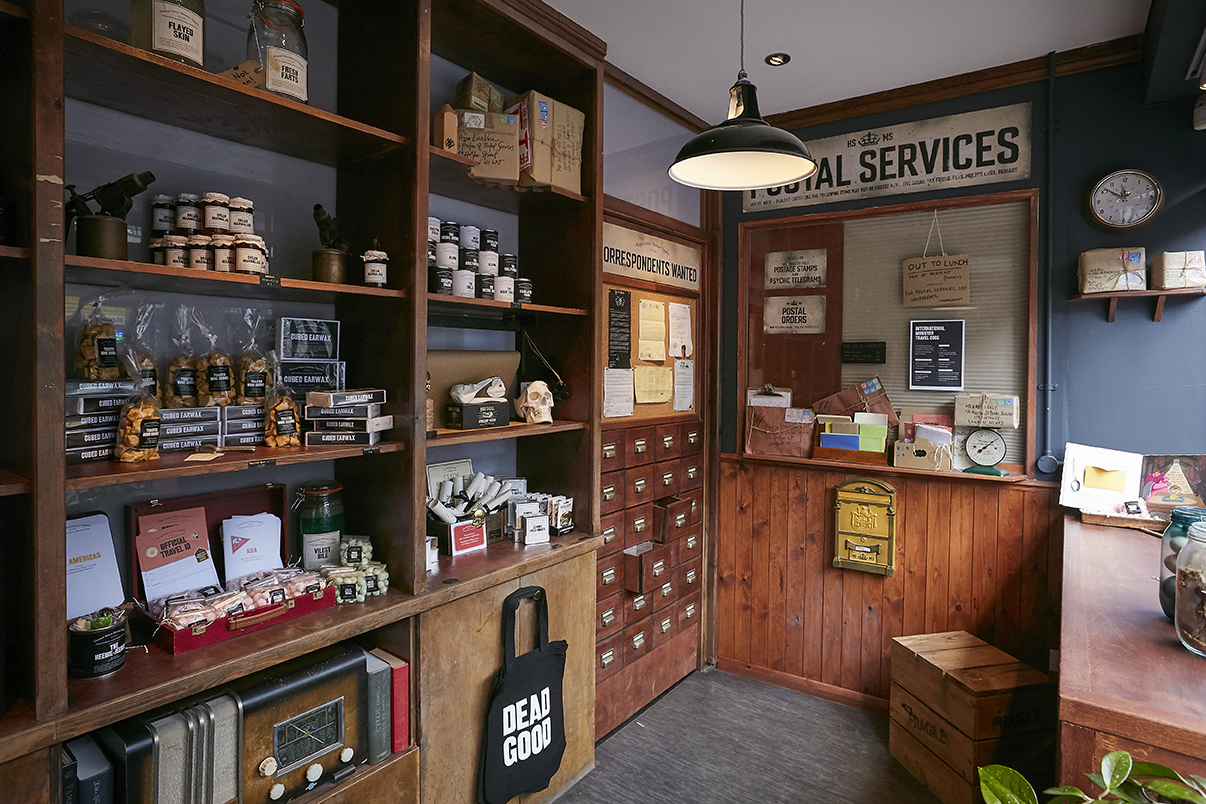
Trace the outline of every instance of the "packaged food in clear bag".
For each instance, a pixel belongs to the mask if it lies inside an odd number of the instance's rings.
[[[159,398],[161,394],[159,383],[159,373],[151,341],[154,335],[153,321],[162,305],[143,302],[138,304],[129,310],[123,343],[126,352],[133,358],[135,369],[141,377],[143,386],[151,396]]]
[[[191,317],[193,323],[206,345],[202,355],[196,359],[197,372],[196,376],[198,407],[225,406],[232,404],[235,398],[235,383],[233,362],[226,352],[218,346],[218,335],[207,323],[203,315],[195,309]]]
[[[198,406],[196,357],[191,343],[192,311],[188,305],[181,304],[176,307],[172,318],[171,357],[167,365],[162,394],[163,406],[167,408],[192,408]]]
[[[140,386],[139,391],[124,404],[119,421],[117,444],[115,450],[115,457],[120,462],[139,462],[159,459],[159,450],[160,406],[157,398],[151,395],[145,386]],[[138,376],[133,356],[128,354],[125,357],[127,369],[131,376]]]
[[[82,300],[77,314],[80,326],[77,350],[74,363],[78,378],[86,380],[116,380],[123,376],[123,367],[118,353],[116,324],[103,310],[103,303],[112,296],[102,294],[88,301]]]
[[[269,356],[270,373],[277,381],[265,400],[265,444],[270,447],[300,446],[301,442],[301,417],[297,406],[280,379],[281,375],[279,364],[275,351],[270,351]]]
[[[241,320],[238,326],[240,345],[240,354],[236,372],[236,400],[238,405],[263,405],[267,395],[273,386],[273,378],[272,367],[268,357],[259,345],[265,336],[266,324],[271,317],[271,313],[266,314],[251,308],[242,310]]]

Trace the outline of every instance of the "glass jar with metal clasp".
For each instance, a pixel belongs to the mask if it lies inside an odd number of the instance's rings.
[[[317,569],[325,564],[338,563],[340,542],[344,529],[344,507],[341,495],[342,485],[335,481],[312,481],[300,485],[293,507],[298,511],[298,546],[305,569]]]
[[[304,13],[302,7],[292,0],[253,0],[250,25],[247,37],[247,59],[258,61],[264,77],[263,88],[270,92],[289,97],[302,102],[308,102],[308,48],[303,27]]]
[[[1162,534],[1159,597],[1162,610],[1170,621],[1174,621],[1175,578],[1177,557],[1188,541],[1188,530],[1195,522],[1206,522],[1206,508],[1185,506],[1173,507],[1170,517],[1170,522]]]

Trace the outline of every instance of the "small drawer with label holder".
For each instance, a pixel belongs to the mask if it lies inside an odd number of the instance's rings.
[[[682,491],[678,496],[684,499],[690,500],[690,508],[689,515],[691,524],[701,524],[703,520],[703,494],[701,489]]]
[[[702,555],[702,537],[701,526],[697,525],[693,525],[687,530],[683,534],[675,543],[677,546],[679,554],[679,563],[684,563]]]
[[[681,455],[688,456],[702,454],[703,450],[703,427],[701,423],[697,422],[685,423],[681,425],[682,440]]]
[[[680,490],[684,492],[702,488],[703,484],[703,461],[701,455],[692,455],[679,459],[679,470]]]
[[[678,613],[675,605],[670,605],[655,612],[650,623],[650,631],[652,636],[654,649],[668,641],[678,633]]]
[[[656,460],[660,461],[677,458],[682,455],[681,426],[677,423],[659,425],[655,427],[654,439],[656,446]]]
[[[656,488],[655,497],[659,499],[668,496],[677,495],[681,488],[680,460],[667,460],[653,465],[654,473],[653,481]]]
[[[650,464],[629,468],[624,471],[624,491],[626,498],[626,502],[629,507],[649,502],[666,495],[658,490],[655,472],[662,464]]]
[[[601,471],[606,472],[625,468],[625,433],[621,430],[608,430],[603,433],[601,453]]]
[[[653,611],[651,596],[641,593],[635,593],[628,591],[623,592],[624,627],[628,627],[639,621],[648,617]]]
[[[693,527],[690,521],[690,500],[676,496],[672,496],[658,500],[654,505],[654,533],[660,535],[659,541],[666,542],[676,540]]]
[[[619,671],[624,665],[623,657],[624,633],[619,632],[606,639],[596,643],[595,679],[597,683]]]
[[[702,569],[702,556],[697,556],[691,559],[683,558],[677,568],[679,592],[681,597],[702,589],[703,584]]]
[[[652,427],[638,427],[624,430],[624,467],[632,467],[647,464],[656,460],[656,453],[653,440],[654,432]]]
[[[620,511],[615,513],[607,515],[601,517],[600,522],[601,534],[603,542],[596,553],[600,561],[605,557],[621,550],[626,546],[625,542],[627,531],[627,512]]]
[[[624,611],[625,599],[623,591],[617,591],[605,598],[598,600],[596,607],[596,641],[601,640],[620,632],[624,625]]]
[[[623,660],[625,665],[629,665],[642,656],[648,653],[652,646],[652,642],[650,630],[651,620],[647,619],[628,627],[622,632],[623,644]]]
[[[650,541],[625,549],[621,554],[623,571],[622,586],[632,592],[647,593],[659,587],[667,581],[675,580],[670,545],[661,545]]]
[[[603,599],[620,590],[625,588],[625,569],[626,563],[623,553],[615,553],[611,555],[597,560],[596,565],[597,580],[596,599]]]
[[[625,519],[625,542],[624,547],[632,547],[643,542],[652,540],[655,528],[654,511],[654,502],[649,502],[642,505],[630,508],[623,512]]]
[[[600,511],[601,515],[607,515],[621,510],[626,507],[626,498],[625,471],[616,471],[600,474],[600,481],[601,496]]]
[[[688,595],[680,596],[676,608],[678,615],[678,629],[680,633],[685,631],[693,624],[700,622],[702,613],[701,606],[702,594],[698,590]]]
[[[650,593],[653,599],[653,605],[654,617],[656,618],[677,600],[679,595],[678,574],[677,570],[661,580]]]

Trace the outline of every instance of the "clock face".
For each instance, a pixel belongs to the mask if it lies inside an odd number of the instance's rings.
[[[1088,199],[1090,215],[1096,223],[1107,228],[1118,230],[1128,229],[1146,223],[1154,216],[1162,201],[1162,189],[1160,183],[1150,174],[1137,170],[1122,170],[1110,174],[1101,179],[1091,191]]]
[[[994,466],[1004,459],[1006,451],[1006,446],[1003,436],[995,430],[982,428],[969,433],[965,442],[965,451],[973,463],[982,466]]]
[[[344,719],[343,698],[339,698],[288,720],[277,724],[274,729],[274,746],[278,769],[274,775],[278,777],[342,745],[344,741]]]

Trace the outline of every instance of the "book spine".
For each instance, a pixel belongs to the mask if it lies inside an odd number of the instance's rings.
[[[387,758],[391,754],[392,740],[392,703],[391,677],[392,669],[382,662],[379,670],[370,670],[368,674],[368,764],[376,764]]]
[[[60,748],[62,755],[62,798],[63,804],[77,804],[79,800],[79,786],[77,774],[77,762],[65,745]]]
[[[410,745],[410,733],[409,720],[410,710],[409,687],[409,665],[403,661],[399,666],[392,668],[392,678],[393,684],[392,695],[393,727],[392,731],[393,741],[393,752],[404,751]]]

